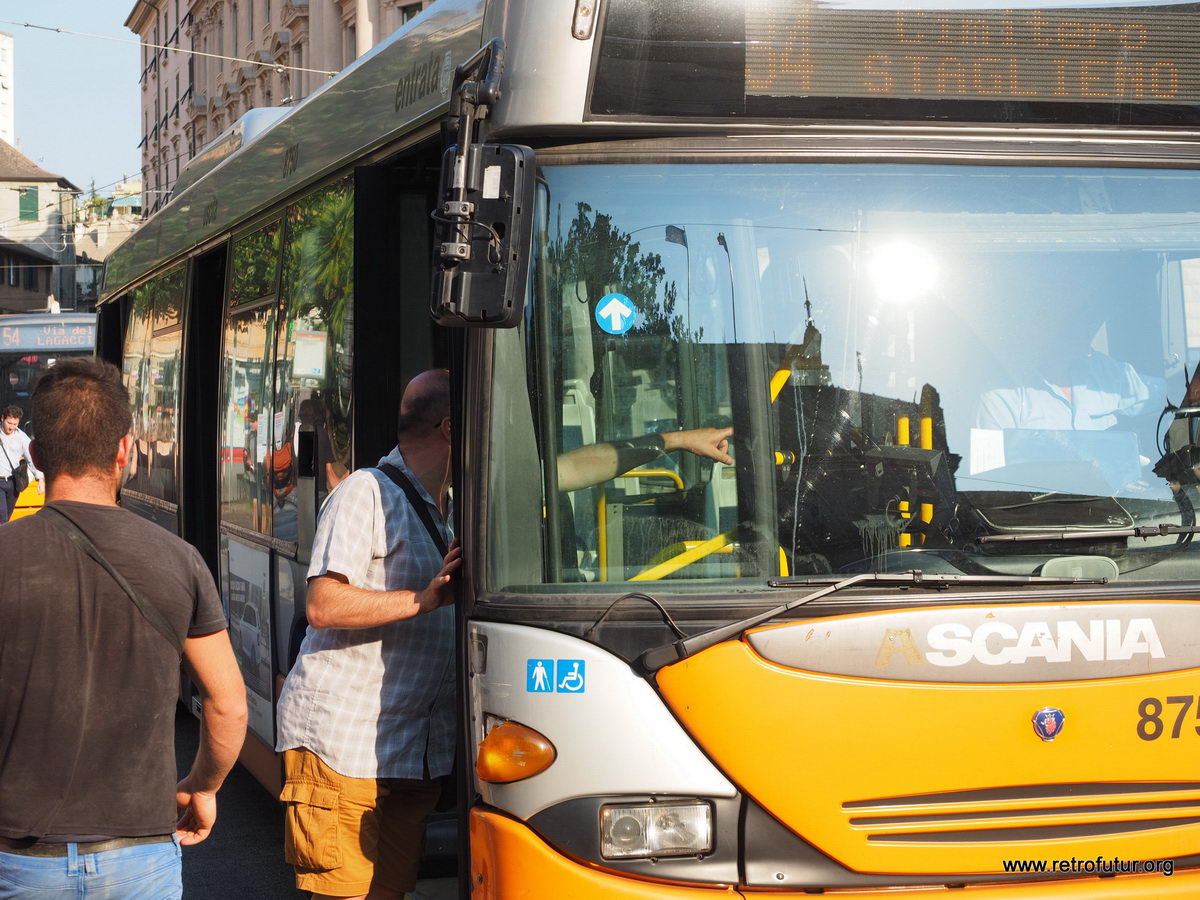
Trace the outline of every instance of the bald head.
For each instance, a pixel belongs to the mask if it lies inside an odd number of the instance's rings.
[[[400,405],[397,428],[398,442],[403,443],[422,438],[433,432],[450,414],[450,372],[445,369],[434,369],[420,373],[411,380],[405,389]]]

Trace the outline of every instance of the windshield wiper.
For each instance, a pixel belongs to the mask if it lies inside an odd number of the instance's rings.
[[[1171,535],[1190,535],[1200,533],[1200,525],[1173,525],[1161,524],[1156,526],[1147,526],[1118,529],[1082,531],[1056,531],[1021,534],[989,535],[977,538],[980,543],[1063,541],[1139,537],[1144,539],[1152,537]]]
[[[833,581],[828,577],[794,580],[768,580],[769,587],[786,588],[823,584],[827,586],[781,605],[723,626],[643,652],[634,663],[643,675],[649,675],[662,668],[722,642],[738,637],[747,630],[803,605],[850,587],[862,585],[893,585],[944,590],[953,585],[1023,585],[1028,584],[1051,585],[1106,584],[1106,578],[945,574],[941,573],[924,574],[920,569],[902,573],[864,573]]]

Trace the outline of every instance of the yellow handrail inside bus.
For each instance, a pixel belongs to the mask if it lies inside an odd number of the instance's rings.
[[[712,554],[727,554],[733,552],[734,546],[730,539],[732,531],[705,541],[684,541],[680,544],[685,548],[683,552],[671,558],[646,568],[629,579],[631,581],[653,580],[675,572],[705,556]],[[781,577],[788,577],[790,572],[784,548],[779,547],[779,573]],[[601,580],[606,580],[606,569],[602,569],[603,574]]]
[[[678,547],[678,552],[682,552],[696,548],[704,542],[699,540],[686,540],[678,543],[669,548],[669,552],[675,552]],[[735,545],[731,543],[711,552],[715,554],[722,554],[726,555],[730,554],[734,551]]]
[[[772,376],[770,382],[770,397],[772,404],[776,401],[780,393],[789,380],[795,360],[802,354],[805,349],[804,345],[793,345],[780,363],[779,367]]]
[[[597,519],[598,535],[599,581],[608,581],[608,552],[607,527],[606,494],[601,490],[598,502]],[[656,478],[664,478],[672,480],[678,490],[682,491],[685,487],[682,477],[672,470],[663,468],[661,469],[634,469],[614,477],[616,479],[645,477]]]
[[[652,478],[664,478],[672,480],[680,491],[684,490],[684,483],[682,477],[677,473],[669,469],[662,468],[660,469],[634,469],[620,475],[615,476],[616,479],[637,478],[645,477]]]
[[[720,551],[724,547],[729,545],[732,531],[699,543],[673,558],[647,568],[631,577],[628,581],[642,581],[657,580],[673,573],[695,561],[712,553]]]
[[[805,334],[801,343],[790,345],[769,383],[770,401],[774,403],[782,390],[787,383],[798,360],[805,358],[807,351],[820,334],[814,326],[812,319],[808,318],[806,322]],[[819,349],[815,361],[819,363]],[[810,366],[802,366],[802,368],[813,368]],[[806,307],[811,311],[806,300]]]

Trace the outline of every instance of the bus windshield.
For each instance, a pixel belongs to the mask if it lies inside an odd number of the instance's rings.
[[[758,589],[771,578],[869,571],[1098,576],[1112,581],[1197,579],[1200,562],[1191,534],[1200,488],[1200,204],[1195,173],[1184,170],[790,163],[544,166],[531,296],[525,328],[496,334],[489,509],[489,585],[497,589],[572,584],[611,591],[664,580],[679,591]],[[587,487],[560,490],[564,455],[590,445],[628,446],[669,451]],[[679,432],[729,431],[728,462],[673,447]],[[1148,537],[1113,535],[1113,530],[1174,528]]]

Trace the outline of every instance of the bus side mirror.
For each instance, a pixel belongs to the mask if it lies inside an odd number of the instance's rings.
[[[473,144],[462,157],[453,146],[444,155],[438,207],[432,216],[436,222],[434,247],[435,267],[431,313],[440,325],[475,327],[513,327],[521,320],[526,292],[536,189],[534,151],[526,146]]]

